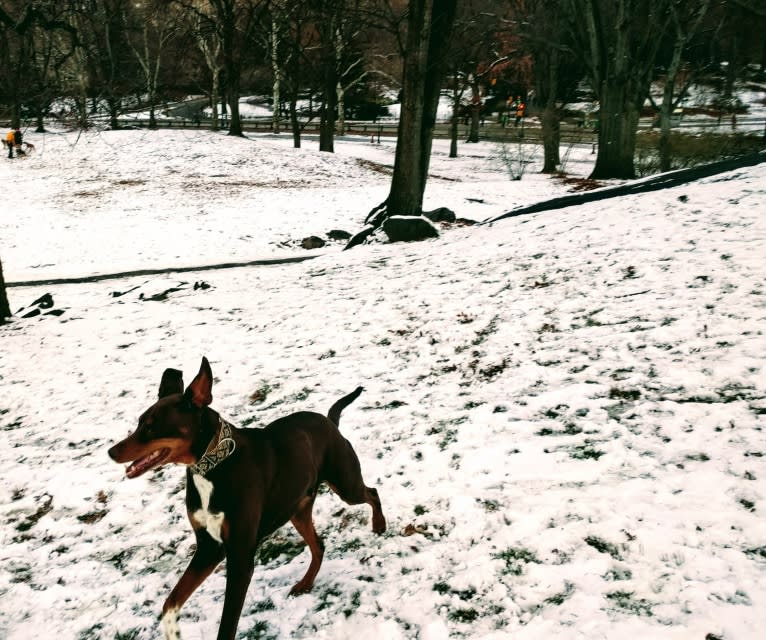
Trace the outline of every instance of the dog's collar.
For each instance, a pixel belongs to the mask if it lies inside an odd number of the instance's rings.
[[[217,444],[211,449],[207,450],[197,462],[189,467],[192,473],[199,475],[205,476],[228,457],[233,454],[236,448],[235,442],[232,436],[232,426],[219,416],[219,426]]]

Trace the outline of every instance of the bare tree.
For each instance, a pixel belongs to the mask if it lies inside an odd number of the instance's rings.
[[[106,103],[112,130],[120,127],[118,117],[123,113],[125,97],[132,94],[140,84],[138,67],[128,45],[123,20],[124,12],[129,9],[129,0],[92,0],[86,3],[75,3],[73,19],[79,33],[82,46],[77,57],[79,68],[76,72],[80,90],[80,125],[85,126],[87,118],[86,101],[90,97],[93,101],[91,111],[96,112],[100,98]]]
[[[599,123],[598,152],[591,178],[631,178],[635,176],[634,160],[637,126],[642,105],[648,94],[658,50],[670,22],[669,0],[568,0],[567,7],[572,32],[573,48],[584,64],[592,88],[599,100]]]
[[[209,76],[206,80],[206,88],[205,92],[208,98],[211,111],[211,130],[217,131],[220,125],[219,108],[219,103],[221,99],[221,86],[224,67],[222,52],[222,40],[215,13],[207,0],[173,0],[179,9],[182,22],[186,24],[186,31],[200,53]]]
[[[38,114],[38,123],[52,101],[54,80],[61,67],[72,55],[79,44],[77,31],[66,17],[66,3],[45,3],[21,1],[0,4],[0,100],[10,107],[12,126],[20,126],[20,110],[22,103],[34,106]]]
[[[422,211],[423,197],[427,180],[436,115],[445,69],[446,60],[456,11],[457,0],[410,0],[408,7],[406,49],[404,60],[401,111],[391,188],[385,204],[387,215],[419,215]]]
[[[316,13],[315,19],[320,48],[320,71],[322,83],[322,102],[320,124],[320,151],[333,152],[336,124],[339,119],[343,122],[343,111],[344,91],[364,72],[361,54],[356,50],[355,43],[361,28],[360,0],[313,0]]]
[[[123,6],[123,18],[128,38],[128,44],[134,55],[143,74],[146,97],[149,108],[149,128],[156,128],[155,106],[162,59],[167,45],[177,35],[179,28],[179,16],[176,7],[168,7],[160,0],[145,0],[128,9]]]
[[[314,26],[314,13],[306,3],[297,2],[293,3],[287,2],[281,6],[282,10],[271,15],[279,20],[277,28],[280,34],[279,45],[279,59],[281,71],[280,87],[284,88],[288,109],[294,147],[301,148],[301,131],[314,116],[311,99],[308,111],[304,110],[299,118],[299,101],[303,92],[311,96],[318,87],[318,66],[317,53],[320,48],[317,31]]]
[[[671,160],[672,156],[670,131],[671,127],[671,116],[674,110],[684,97],[691,81],[692,74],[687,74],[687,82],[678,90],[677,85],[685,50],[695,35],[710,6],[710,0],[677,0],[670,3],[670,9],[672,20],[672,27],[673,47],[664,77],[662,101],[659,108],[660,120],[660,137],[659,142],[660,170],[664,172],[671,169]]]
[[[560,162],[560,125],[563,108],[582,76],[582,69],[571,54],[567,25],[567,5],[562,6],[557,0],[514,0],[514,16],[519,24],[518,32],[524,51],[532,55],[536,107],[540,110],[544,157],[542,173],[553,173],[558,170]]]
[[[457,157],[457,144],[458,122],[464,108],[469,122],[467,142],[474,143],[479,142],[480,124],[486,104],[486,89],[489,85],[489,81],[508,61],[516,47],[508,37],[508,17],[501,12],[508,9],[508,3],[498,3],[492,0],[467,0],[460,3],[454,25],[448,53],[448,75],[450,79],[450,97],[452,104],[452,117],[450,157]],[[469,96],[467,105],[463,105],[463,99],[467,91]]]
[[[253,30],[258,28],[261,23],[260,12],[267,6],[267,0],[203,0],[209,5],[210,13],[220,37],[225,97],[229,112],[229,127],[228,134],[232,136],[242,136],[243,132],[239,106],[239,99],[241,95],[241,78],[245,54],[249,44],[253,42]]]
[[[286,6],[285,0],[273,0],[269,17],[268,40],[267,44],[269,55],[269,60],[272,73],[272,133],[280,133],[280,127],[283,75],[283,58],[285,54],[280,53],[285,50],[282,44],[285,38],[285,28],[286,22],[285,18]]]

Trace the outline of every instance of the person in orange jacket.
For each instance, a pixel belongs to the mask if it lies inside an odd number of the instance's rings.
[[[15,132],[12,128],[7,134],[4,140],[4,144],[8,149],[8,158],[13,158],[13,151],[15,144]]]
[[[524,102],[522,101],[520,97],[517,97],[516,106],[515,121],[514,126],[518,126],[519,122],[525,117],[525,112],[526,106]]]

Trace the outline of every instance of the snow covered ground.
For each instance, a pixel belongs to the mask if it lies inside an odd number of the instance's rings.
[[[317,499],[314,522],[328,549],[312,594],[289,599],[287,590],[304,574],[309,555],[289,525],[263,546],[240,624],[240,638],[413,639],[757,639],[766,625],[766,370],[766,166],[760,165],[681,187],[502,221],[490,226],[444,228],[440,239],[423,243],[323,249],[315,260],[295,264],[125,278],[94,283],[10,288],[11,307],[28,309],[46,292],[54,299],[45,313],[0,327],[0,468],[0,639],[145,640],[157,638],[160,605],[187,564],[193,540],[183,504],[184,471],[171,466],[130,482],[105,451],[134,427],[139,414],[152,403],[164,367],[183,368],[188,382],[206,354],[216,377],[213,406],[234,423],[254,427],[298,409],[324,410],[360,383],[367,390],[343,415],[343,432],[356,446],[367,482],[378,487],[390,528],[382,538],[371,533],[368,507],[346,507],[330,492]],[[236,139],[204,132],[136,131],[34,136],[35,155],[0,163],[0,175],[13,202],[0,219],[0,251],[8,282],[306,254],[296,241],[337,228],[353,231],[388,191],[393,146],[341,140],[335,155],[291,148],[289,136]],[[463,218],[488,219],[514,207],[564,193],[567,185],[536,173],[536,157],[521,181],[510,181],[492,145],[463,146],[455,161],[438,142],[425,207],[448,206]],[[215,638],[226,575],[223,566],[190,598],[180,619],[185,640]],[[567,169],[586,176],[594,155],[573,147]]]

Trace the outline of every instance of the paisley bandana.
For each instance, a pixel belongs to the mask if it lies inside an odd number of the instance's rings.
[[[215,447],[207,451],[197,462],[189,467],[192,473],[205,476],[234,452],[236,447],[235,443],[232,437],[232,426],[219,416],[220,423],[218,435],[218,441]]]

